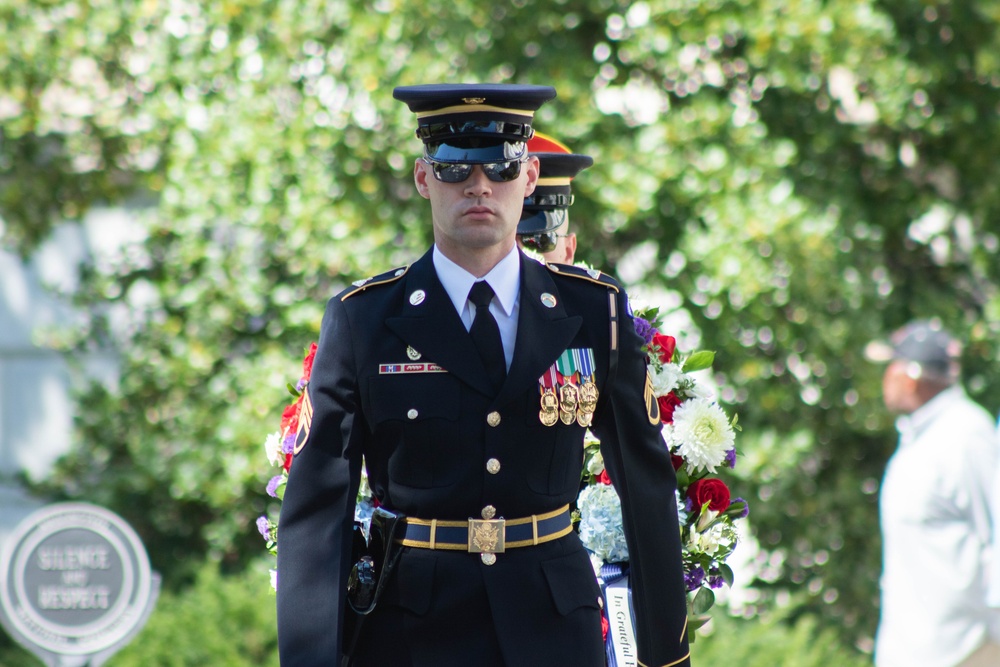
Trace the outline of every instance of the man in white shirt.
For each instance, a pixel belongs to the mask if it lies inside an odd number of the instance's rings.
[[[935,320],[914,321],[894,333],[890,343],[871,343],[865,351],[870,360],[889,362],[883,378],[883,398],[888,409],[901,415],[897,422],[900,438],[898,448],[888,462],[880,493],[880,515],[883,544],[883,570],[881,580],[881,612],[875,647],[876,667],[984,667],[1000,665],[1000,647],[991,636],[991,626],[996,626],[999,612],[986,606],[986,583],[992,533],[991,488],[997,457],[997,438],[993,416],[968,397],[958,382],[961,345]]]

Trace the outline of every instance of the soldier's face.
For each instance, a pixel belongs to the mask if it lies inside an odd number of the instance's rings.
[[[512,245],[521,213],[524,198],[533,192],[538,178],[538,159],[532,155],[522,166],[518,178],[508,182],[490,181],[480,166],[475,166],[467,179],[458,183],[439,182],[431,172],[432,167],[419,158],[415,163],[414,178],[419,194],[431,201],[435,241],[443,251],[453,248],[467,251],[505,245],[508,249]]]

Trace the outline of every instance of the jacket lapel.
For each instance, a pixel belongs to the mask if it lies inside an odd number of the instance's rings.
[[[422,354],[422,361],[434,362],[475,389],[489,396],[494,391],[488,377],[487,372],[471,339],[434,269],[432,255],[430,251],[412,265],[405,277],[404,303],[399,317],[386,318],[386,326]],[[422,291],[424,295],[422,300],[412,297]]]
[[[561,353],[569,347],[582,324],[583,318],[579,316],[567,316],[560,294],[547,269],[536,261],[527,258],[521,253],[520,307],[514,357],[506,380],[496,400],[496,405],[503,405],[528,388],[537,386],[539,377],[553,364]]]

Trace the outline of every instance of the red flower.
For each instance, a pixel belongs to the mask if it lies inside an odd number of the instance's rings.
[[[597,481],[602,484],[608,485],[612,485],[612,482],[605,468],[597,477]]]
[[[687,496],[695,503],[696,508],[700,508],[707,502],[711,511],[721,512],[727,509],[730,503],[730,491],[724,482],[715,478],[705,478],[691,483],[687,491]]]
[[[308,351],[303,361],[303,373],[302,380],[307,383],[311,377],[311,372],[317,349],[317,343],[311,343]]]
[[[607,618],[603,612],[601,614],[602,640],[602,642],[606,643],[608,633],[610,628],[610,624]]]
[[[653,337],[651,343],[654,348],[658,348],[658,356],[662,363],[670,363],[676,346],[676,341],[673,336],[657,333]]]
[[[302,395],[296,401],[288,405],[284,410],[282,414],[282,418],[280,428],[282,434],[285,434],[298,431],[298,421],[302,400]]]
[[[678,398],[674,392],[669,392],[667,395],[658,397],[657,400],[660,410],[662,423],[672,423],[673,419],[673,414],[676,407],[680,405],[682,401]]]
[[[285,455],[285,460],[283,464],[283,468],[287,474],[289,472],[294,456],[291,452]]]
[[[684,464],[684,459],[680,456],[675,454],[671,454],[671,461],[675,472],[681,468]]]

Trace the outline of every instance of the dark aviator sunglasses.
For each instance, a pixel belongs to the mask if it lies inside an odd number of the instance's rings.
[[[569,236],[569,234],[559,234],[554,231],[531,234],[518,235],[523,247],[542,253],[546,253],[555,249],[558,243],[558,239]]]
[[[437,181],[449,183],[460,183],[466,181],[470,176],[473,169],[478,164],[461,163],[447,163],[434,161],[424,158],[424,162],[431,166],[431,170]],[[523,159],[491,163],[479,164],[487,178],[494,182],[509,182],[517,179],[520,174]]]

